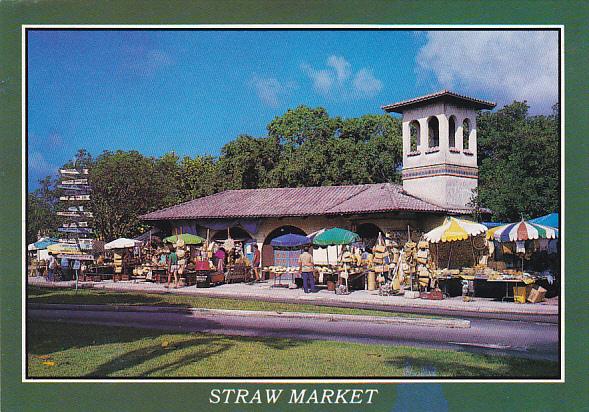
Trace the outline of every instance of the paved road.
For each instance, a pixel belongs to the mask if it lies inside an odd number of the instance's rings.
[[[439,328],[410,325],[388,325],[341,321],[321,321],[314,319],[261,318],[238,316],[209,315],[188,311],[180,313],[110,312],[86,310],[28,309],[28,316],[34,319],[46,319],[82,323],[90,323],[117,326],[127,326],[176,331],[201,332],[258,337],[272,337],[298,339],[316,339],[352,342],[410,346],[518,356],[536,359],[558,360],[559,353],[558,344],[559,332],[556,324],[489,319],[471,318],[471,327],[467,329]]]

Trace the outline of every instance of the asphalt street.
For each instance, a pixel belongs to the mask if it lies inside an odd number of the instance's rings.
[[[89,310],[35,309],[28,308],[28,318],[91,324],[134,327],[183,332],[197,332],[256,337],[269,337],[295,339],[315,339],[347,342],[370,343],[444,349],[502,355],[508,355],[536,359],[559,360],[559,330],[557,324],[534,322],[460,317],[471,321],[471,327],[466,329],[421,326],[408,324],[397,324],[393,325],[330,320],[277,318],[225,315],[210,315],[188,311],[177,313],[113,312]]]

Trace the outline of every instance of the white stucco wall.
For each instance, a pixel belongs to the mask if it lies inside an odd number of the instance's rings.
[[[406,191],[432,203],[444,206],[453,209],[462,209],[469,203],[472,195],[472,190],[477,187],[477,179],[465,178],[454,176],[435,176],[431,177],[405,180],[403,183],[403,187]]]
[[[403,113],[403,170],[436,165],[452,165],[477,168],[477,135],[476,112],[472,109],[445,103],[437,103],[408,110]],[[403,180],[403,188],[410,194],[438,205],[449,208],[465,208],[472,195],[472,190],[478,186],[478,179],[446,175],[444,176],[428,176]],[[428,119],[433,116],[437,117],[439,124],[439,151],[428,153]],[[420,128],[420,140],[417,149],[420,154],[410,156],[410,124],[413,120],[419,122]],[[449,144],[449,120],[452,115],[455,119],[455,150],[451,152]],[[470,128],[468,153],[465,153],[463,146],[463,123],[465,119],[469,120]]]

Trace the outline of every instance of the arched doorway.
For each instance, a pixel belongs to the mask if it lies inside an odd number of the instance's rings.
[[[454,115],[451,115],[449,119],[448,124],[449,124],[448,128],[449,132],[449,147],[451,148],[455,148],[456,146],[456,119]]]
[[[379,227],[374,224],[370,223],[362,223],[357,226],[356,232],[360,237],[365,246],[371,248],[375,245],[378,238],[379,233],[384,233]]]
[[[282,251],[274,250],[270,243],[275,238],[287,234],[296,234],[306,236],[306,233],[301,229],[295,226],[287,225],[276,228],[270,232],[265,239],[262,248],[262,265],[265,266],[279,265],[288,266],[292,266],[295,259],[298,259],[299,251]]]
[[[245,242],[252,239],[251,235],[247,231],[240,227],[237,226],[229,228],[229,234],[232,239],[238,241]],[[228,237],[228,233],[227,229],[226,229],[215,232],[211,239],[213,241],[219,243],[223,243]]]
[[[437,117],[433,116],[428,119],[428,135],[429,139],[428,143],[428,147],[431,148],[439,147],[439,122]]]

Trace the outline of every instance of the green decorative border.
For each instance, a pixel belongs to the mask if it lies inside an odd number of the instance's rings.
[[[21,383],[21,337],[19,332],[21,324],[22,246],[21,185],[21,24],[196,24],[245,23],[405,24],[565,24],[565,35],[566,211],[566,318],[569,326],[566,330],[566,384],[442,384],[442,391],[446,402],[431,403],[430,410],[471,411],[500,411],[511,410],[530,411],[585,410],[589,402],[586,388],[588,320],[586,289],[588,274],[582,258],[587,256],[587,226],[579,223],[588,221],[587,192],[587,157],[588,113],[586,99],[589,7],[586,1],[555,2],[551,1],[365,1],[345,0],[316,2],[284,1],[136,1],[54,1],[12,1],[0,3],[0,111],[2,148],[0,156],[3,202],[0,246],[3,272],[1,289],[1,409],[8,411],[135,411],[236,410],[232,405],[214,407],[207,402],[210,388],[244,387],[251,388],[278,387],[273,385],[155,383],[125,384]],[[425,398],[440,391],[439,385],[347,385],[318,385],[314,387],[372,387],[381,390],[375,403],[365,410],[393,410],[397,393],[410,393]],[[357,410],[353,405],[323,405],[322,410]],[[281,410],[311,410],[319,408],[292,405],[285,408]],[[254,410],[247,406],[238,410]],[[280,385],[288,389],[294,385]]]

